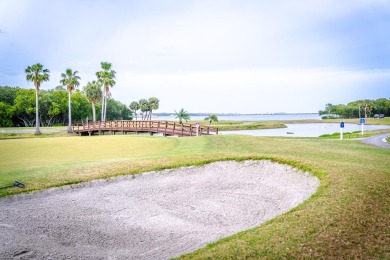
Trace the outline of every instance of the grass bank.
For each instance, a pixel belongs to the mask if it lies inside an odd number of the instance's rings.
[[[347,132],[343,133],[343,139],[353,139],[370,137],[375,135],[387,133],[389,132],[389,129],[379,129],[381,130],[364,131],[364,133],[362,136],[361,131]],[[336,132],[332,134],[325,134],[320,136],[319,138],[332,139],[340,139],[340,132]]]
[[[181,257],[185,259],[278,258],[389,258],[390,220],[388,216],[390,208],[390,161],[390,150],[368,146],[357,141],[344,141],[313,138],[307,139],[255,137],[247,136],[205,136],[194,138],[172,138],[120,135],[112,136],[40,138],[1,140],[0,145],[0,185],[5,185],[17,180],[26,183],[26,189],[14,188],[0,190],[1,196],[36,190],[100,178],[105,178],[125,174],[135,174],[146,171],[190,165],[199,165],[218,160],[269,159],[278,162],[285,163],[310,172],[320,178],[321,183],[318,191],[312,198],[293,210],[258,227],[221,240],[195,252]]]
[[[390,125],[390,117],[385,118],[380,119],[372,118],[367,118],[365,119],[366,123],[364,124],[375,125]],[[330,119],[320,120],[326,123],[338,123],[342,121],[346,123],[353,123],[360,124],[360,119],[359,118],[355,119]]]
[[[188,123],[194,124],[198,122],[203,126],[207,126],[209,125],[213,127],[217,127],[220,131],[233,130],[245,130],[264,129],[285,128],[286,128],[286,125],[280,122],[276,121],[234,121],[222,120],[218,122],[212,122],[211,124],[207,121],[188,121]]]

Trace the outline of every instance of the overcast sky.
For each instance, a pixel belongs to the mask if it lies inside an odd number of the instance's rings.
[[[39,62],[50,70],[50,81],[42,85],[42,89],[51,89],[59,85],[60,75],[67,68],[79,71],[82,86],[95,79],[95,72],[100,70],[100,61],[110,62],[117,73],[116,85],[111,90],[113,97],[127,105],[132,101],[154,96],[160,99],[160,112],[170,112],[184,108],[189,112],[255,113],[278,112],[316,112],[327,103],[337,104],[362,99],[390,98],[390,0],[181,0],[109,0],[0,0],[0,85],[17,86],[33,89],[32,83],[26,81],[24,71],[26,67]]]

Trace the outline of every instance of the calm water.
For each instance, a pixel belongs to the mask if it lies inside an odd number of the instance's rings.
[[[221,131],[221,134],[239,134],[243,135],[264,136],[272,136],[311,137],[317,137],[324,134],[331,134],[336,132],[340,132],[340,125],[337,123],[311,123],[309,124],[286,124],[287,128],[272,129],[256,130],[249,130],[227,131]],[[357,131],[361,131],[361,125],[353,124],[345,124],[343,131],[344,133],[349,132]],[[364,125],[364,131],[369,130],[390,129],[390,125]],[[292,133],[294,134],[287,134],[287,132]]]
[[[312,119],[316,119],[320,120],[321,118],[322,117],[317,114],[310,114],[308,115],[222,115],[218,116],[219,121],[220,120],[233,121],[257,121],[278,120],[299,120]],[[154,116],[153,115],[152,120],[168,120],[166,121],[176,120],[175,115],[170,115],[172,116]],[[205,120],[203,119],[207,116],[191,116],[190,120],[200,120],[198,121]]]
[[[340,132],[340,127],[339,123],[311,123],[309,124],[286,124],[287,128],[274,129],[254,130],[221,131],[220,134],[237,134],[259,136],[276,136],[317,137],[324,134],[331,134],[336,132]],[[256,121],[279,120],[308,120],[310,119],[321,120],[321,116],[314,114],[307,114],[303,115],[222,115],[218,116],[218,120],[239,121]],[[343,131],[343,133],[357,131],[361,131],[361,125],[355,124],[345,124]],[[383,129],[390,129],[390,126],[382,125],[364,125],[364,131]],[[176,120],[175,115],[167,116],[153,117],[153,120]],[[190,120],[203,120],[206,116],[192,116]]]

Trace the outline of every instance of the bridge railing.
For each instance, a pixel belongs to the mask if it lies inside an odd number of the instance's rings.
[[[73,131],[77,133],[88,132],[113,131],[118,132],[140,132],[161,133],[165,135],[188,136],[197,136],[197,130],[195,124],[181,124],[177,122],[171,121],[151,121],[116,120],[112,121],[99,121],[73,125]],[[214,134],[218,135],[218,128],[209,126],[200,126],[198,129],[198,135],[209,135]]]

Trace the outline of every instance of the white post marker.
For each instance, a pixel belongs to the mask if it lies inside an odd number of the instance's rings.
[[[344,122],[340,122],[340,140],[343,140],[343,134]]]
[[[196,136],[199,136],[199,128],[200,124],[198,121],[196,124]]]
[[[361,135],[364,135],[364,129],[365,119],[363,118],[360,119],[361,127]]]

